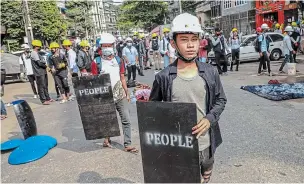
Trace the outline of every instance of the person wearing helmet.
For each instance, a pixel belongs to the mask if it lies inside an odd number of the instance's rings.
[[[123,37],[118,37],[118,42],[116,46],[117,54],[121,59],[122,57],[122,52],[124,47],[126,46],[123,39],[121,38]]]
[[[275,28],[274,32],[282,34],[281,25],[278,23],[275,24]]]
[[[30,48],[28,44],[23,44],[22,47],[24,49],[24,53],[19,57],[19,62],[22,67],[23,68],[24,68],[28,79],[31,85],[32,90],[34,94],[34,99],[36,99],[38,94],[36,89],[35,80],[35,76],[33,72],[33,68],[32,66],[30,52]]]
[[[239,34],[237,28],[233,28],[231,32],[229,40],[229,44],[231,45],[232,61],[230,67],[230,71],[233,71],[233,63],[236,63],[236,70],[234,71],[238,71],[239,65],[239,59],[240,49],[240,45],[242,41],[241,39],[242,37],[242,33]]]
[[[160,53],[163,58],[164,64],[164,68],[166,68],[170,63],[170,58],[169,41],[169,35],[170,29],[166,28],[163,29],[164,36],[162,40],[161,39],[160,48]]]
[[[48,83],[48,81],[46,69],[47,67],[46,62],[43,58],[39,53],[39,50],[40,52],[42,46],[42,42],[39,40],[33,40],[32,42],[33,50],[30,55],[31,55],[31,61],[34,75],[35,75],[36,82],[38,90],[38,94],[41,102],[43,105],[49,105],[51,101],[52,102],[55,101],[50,98],[47,85]]]
[[[226,97],[221,82],[220,77],[216,69],[214,69],[212,65],[198,61],[197,57],[199,49],[199,35],[202,31],[198,18],[188,13],[183,13],[174,18],[171,29],[173,39],[171,41],[172,46],[176,49],[177,60],[166,68],[156,74],[150,96],[150,101],[178,102],[195,103],[197,107],[197,125],[191,129],[198,140],[199,146],[200,163],[201,167],[202,181],[206,183],[210,180],[214,158],[215,150],[222,142],[221,134],[219,130],[218,120],[225,107],[226,101]]]
[[[126,47],[123,48],[123,50],[122,55],[127,66],[128,74],[128,83],[131,83],[131,74],[133,78],[133,81],[136,81],[136,65],[138,65],[138,54],[137,49],[133,46],[133,42],[131,38],[129,36],[126,40]]]
[[[213,37],[211,37],[212,45],[213,43],[213,48],[215,56],[215,60],[219,74],[222,75],[227,75],[227,71],[228,61],[226,54],[226,51],[229,50],[227,43],[227,41],[221,31],[220,28],[215,28],[215,38]],[[220,60],[223,59],[224,61],[222,65],[223,65],[223,68],[221,68],[221,64]]]
[[[76,62],[76,57],[77,57],[76,53],[72,48],[72,42],[69,40],[64,40],[62,45],[66,51],[67,55],[69,69],[69,73],[70,72],[72,77],[77,77],[78,75],[78,68]]]
[[[270,67],[270,63],[269,54],[270,56],[269,49],[269,41],[268,41],[266,33],[269,28],[267,24],[263,23],[261,27],[262,32],[259,35],[257,39],[259,48],[258,51],[260,55],[260,61],[258,71],[258,75],[261,75],[261,69],[264,63],[267,64],[268,74],[269,76],[273,76],[272,75]]]
[[[137,66],[138,73],[140,76],[144,76],[143,72],[144,58],[146,54],[145,46],[144,39],[143,41],[144,35],[142,34],[140,34],[138,38],[134,40],[134,46],[136,47],[138,54],[139,62],[139,66]]]
[[[301,36],[300,36],[296,22],[292,22],[293,33],[290,35],[292,43],[292,44],[293,49],[296,53],[293,54],[293,59],[297,64],[296,56],[298,55],[296,54],[300,46]]]
[[[67,66],[68,66],[67,60],[64,54],[60,53],[59,48],[59,44],[55,42],[50,43],[50,47],[52,54],[49,59],[49,67],[51,70],[52,74],[53,74],[57,85],[62,96],[61,104],[67,102],[70,93],[70,89],[68,83],[68,70]]]
[[[128,109],[128,100],[130,103],[130,97],[128,92],[127,85],[124,74],[125,72],[124,61],[120,57],[116,56],[114,52],[115,42],[115,38],[112,34],[106,33],[102,33],[100,43],[103,55],[101,61],[103,64],[103,70],[100,72],[104,74],[106,73],[110,75],[112,89],[113,93],[114,101],[116,108],[119,113],[122,125],[123,132],[124,136],[124,151],[135,153],[139,151],[136,148],[131,146],[131,128],[130,117]],[[103,147],[111,147],[111,142],[109,137],[104,140]],[[126,39],[129,40],[131,39]]]
[[[145,67],[144,69],[146,70],[148,69],[152,69],[150,68],[151,66],[149,53],[150,47],[150,38],[148,34],[145,38],[144,42],[145,44],[145,52],[146,54],[144,63]]]
[[[284,61],[283,61],[279,70],[280,73],[286,73],[283,70],[284,67],[286,63],[293,63],[293,59],[292,54],[296,53],[295,50],[293,50],[292,44],[290,36],[291,35],[293,34],[293,28],[291,26],[287,26],[284,31],[285,34],[283,42],[283,53],[285,57]]]
[[[92,61],[91,57],[89,53],[89,46],[90,46],[87,40],[82,40],[79,45],[80,45],[81,49],[78,51],[76,64],[80,70],[81,75],[91,75],[91,69]]]
[[[149,46],[151,53],[152,51],[153,56],[153,60],[155,67],[155,72],[159,72],[157,71],[161,70],[161,59],[159,50],[160,44],[161,44],[159,38],[158,40],[158,36],[157,33],[152,33],[152,40],[150,42],[150,48]]]

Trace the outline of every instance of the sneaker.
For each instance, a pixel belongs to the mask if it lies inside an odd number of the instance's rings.
[[[63,104],[69,101],[67,100],[62,100],[61,99],[60,104]]]
[[[285,74],[287,72],[281,71],[278,72],[281,74]]]
[[[222,75],[224,76],[228,76],[228,73],[227,72],[223,72]]]
[[[39,97],[36,95],[35,94],[33,98],[36,99]]]
[[[267,74],[271,77],[274,75],[271,73]]]
[[[262,74],[263,73],[258,73],[257,76],[261,76]]]

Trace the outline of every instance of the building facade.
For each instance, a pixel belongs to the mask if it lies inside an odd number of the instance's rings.
[[[208,0],[204,0],[204,2],[203,2],[196,7],[196,16],[198,17],[199,21],[202,26],[203,29],[206,28],[214,26],[211,23],[211,11],[210,2]]]
[[[228,36],[233,28],[236,28],[245,35],[247,34],[251,34],[256,27],[255,20],[255,2],[250,0],[223,0],[221,8],[222,10],[221,27],[225,35]]]
[[[213,27],[219,27],[220,29],[221,25],[222,11],[222,7],[221,7],[223,2],[221,1],[215,0],[217,1],[210,1],[210,3],[211,15],[210,13],[211,24],[215,26]]]

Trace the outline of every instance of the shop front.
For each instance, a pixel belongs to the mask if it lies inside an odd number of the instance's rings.
[[[284,20],[285,25],[290,24],[293,22],[297,22],[298,20],[298,4],[296,3],[290,3],[292,4],[285,5],[284,10],[284,15],[285,13]]]
[[[256,27],[259,27],[264,23],[268,24],[269,27],[272,27],[277,23],[281,24],[284,23],[284,11],[285,1],[269,0],[259,0],[261,1],[256,1]]]

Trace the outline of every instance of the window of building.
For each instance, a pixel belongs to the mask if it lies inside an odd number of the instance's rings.
[[[247,4],[247,0],[235,0],[235,6],[240,6],[246,4]]]
[[[232,4],[231,0],[224,0],[223,4],[224,2],[224,9],[228,9],[232,7]]]

